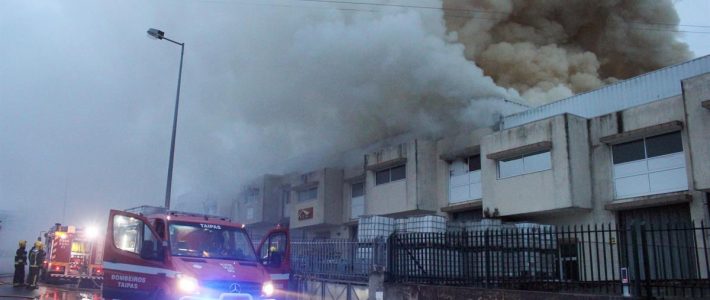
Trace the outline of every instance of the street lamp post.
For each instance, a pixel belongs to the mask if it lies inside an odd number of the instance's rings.
[[[181,79],[184,51],[184,43],[177,42],[164,36],[164,32],[156,29],[151,28],[146,32],[151,38],[168,41],[181,46],[181,51],[179,71],[177,88],[172,129],[171,145],[170,150],[168,171],[165,198],[165,207],[169,209],[170,207],[171,193],[172,179],[173,167],[174,153],[176,134],[176,130],[178,114]]]

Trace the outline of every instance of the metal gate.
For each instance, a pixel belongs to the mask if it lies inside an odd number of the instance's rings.
[[[364,300],[368,298],[369,291],[367,285],[360,282],[331,281],[316,279],[296,278],[297,286],[297,293],[288,298],[292,300]]]
[[[512,227],[448,233],[412,233],[394,234],[389,238],[388,281],[395,283],[464,286],[470,287],[581,293],[603,295],[622,295],[628,289],[632,296],[640,298],[709,298],[710,293],[710,226],[705,224],[681,223],[649,224],[633,218],[630,224],[619,225],[553,226],[516,228]]]

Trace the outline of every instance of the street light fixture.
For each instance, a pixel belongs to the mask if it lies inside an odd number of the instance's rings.
[[[163,31],[151,28],[146,31],[149,37],[160,40],[165,40],[181,46],[181,52],[176,97],[174,111],[170,152],[165,198],[165,206],[168,210],[170,207],[173,164],[176,133],[176,129],[178,114],[181,79],[184,51],[184,43],[177,42],[165,37]]]
[[[163,39],[164,37],[164,32],[157,29],[151,28],[147,31],[149,37],[156,39]]]

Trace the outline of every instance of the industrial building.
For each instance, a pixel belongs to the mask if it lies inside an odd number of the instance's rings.
[[[505,221],[527,221],[557,225],[614,223],[626,224],[633,220],[660,223],[709,220],[707,203],[710,195],[710,55],[614,83],[598,89],[505,117],[493,128],[465,129],[437,139],[399,137],[377,143],[380,148],[367,147],[360,151],[361,161],[349,165],[307,170],[296,170],[291,174],[262,176],[244,187],[244,191],[235,202],[233,216],[257,233],[279,224],[287,224],[303,238],[346,238],[354,236],[358,217],[365,215],[381,215],[399,217],[428,214],[444,215],[450,220],[479,220],[483,218],[499,218]]]

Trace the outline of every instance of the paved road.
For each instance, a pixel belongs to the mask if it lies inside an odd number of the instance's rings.
[[[67,285],[63,286],[45,285],[36,290],[30,290],[23,288],[15,288],[10,284],[4,283],[8,281],[0,282],[0,299],[31,299],[54,300],[101,300],[100,293],[96,290],[84,290],[73,288]]]

